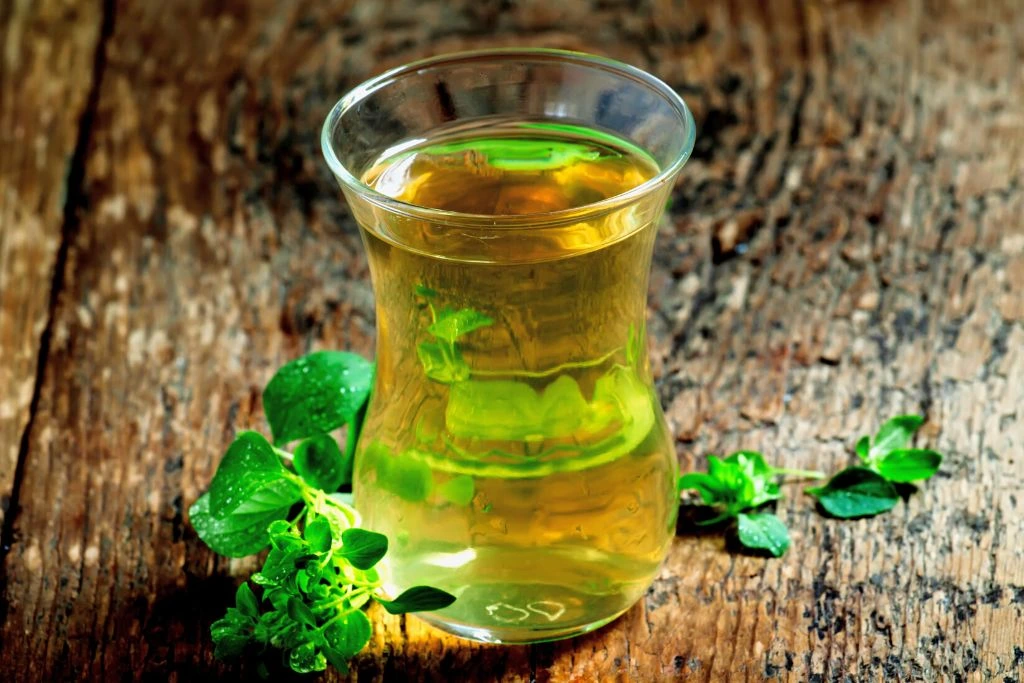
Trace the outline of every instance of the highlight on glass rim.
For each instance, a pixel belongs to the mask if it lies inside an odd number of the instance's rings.
[[[0,3],[0,387],[0,577],[0,681],[438,681],[449,682],[1018,681],[1024,671],[1024,518],[1017,492],[1024,398],[1024,14],[1016,3],[901,0],[572,0],[230,0],[39,0]]]

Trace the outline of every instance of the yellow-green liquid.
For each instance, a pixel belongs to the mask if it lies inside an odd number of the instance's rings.
[[[454,633],[492,642],[525,642],[570,636],[603,625],[632,605],[649,586],[667,550],[675,526],[675,454],[649,380],[643,330],[647,279],[655,225],[634,220],[638,212],[624,211],[603,218],[510,234],[462,229],[357,210],[370,260],[378,305],[378,376],[356,463],[355,496],[365,527],[387,534],[391,545],[383,572],[389,593],[424,584],[440,587],[458,596],[451,608],[420,616]],[[477,215],[531,214],[577,208],[623,193],[657,174],[657,166],[643,153],[608,136],[566,127],[512,123],[424,143],[380,160],[362,179],[381,193],[421,206]],[[457,364],[429,370],[422,346],[440,343],[429,329],[445,308],[477,310],[492,321],[456,339]]]

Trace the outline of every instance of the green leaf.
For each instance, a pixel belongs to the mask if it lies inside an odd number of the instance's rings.
[[[211,625],[211,637],[215,646],[214,654],[216,658],[223,659],[241,655],[253,639],[253,627],[255,622],[242,616],[237,610],[228,610],[228,614]]]
[[[348,658],[340,652],[329,647],[325,647],[322,652],[328,663],[336,669],[341,674],[346,676],[349,672],[349,667]],[[334,627],[333,625],[327,629],[329,630]]]
[[[687,473],[679,479],[679,489],[696,489],[706,504],[717,506],[723,512],[715,517],[700,524],[711,524],[736,515],[742,510],[758,507],[781,497],[779,485],[775,480],[778,475],[790,470],[778,470],[769,466],[761,454],[753,451],[738,451],[723,459],[708,455],[708,473]]]
[[[254,514],[234,514],[221,519],[214,518],[209,511],[210,493],[201,496],[190,508],[189,513],[191,523],[200,539],[216,553],[229,557],[243,557],[255,554],[264,549],[269,543],[267,528],[272,521],[287,518],[290,506]]]
[[[786,551],[790,544],[790,538],[786,526],[778,517],[769,513],[758,513],[754,514],[740,513],[737,517],[737,537],[740,543],[747,548],[766,551],[774,557],[781,557]]]
[[[899,449],[891,452],[875,464],[880,474],[891,482],[904,483],[927,479],[934,475],[938,470],[943,458],[941,454],[933,450],[925,449]]]
[[[344,457],[335,439],[328,434],[320,434],[303,440],[295,450],[293,463],[296,471],[309,485],[327,492],[335,492],[344,482],[348,468]]]
[[[457,311],[446,309],[439,312],[434,323],[427,328],[429,333],[437,338],[452,343],[461,337],[475,330],[492,325],[494,320],[480,312],[469,308],[465,308]]]
[[[238,435],[225,454],[210,485],[209,494],[209,511],[216,519],[222,519],[232,514],[256,514],[289,506],[298,501],[301,496],[300,488],[291,480],[269,442],[261,435],[255,432],[247,431]]]
[[[417,354],[427,377],[442,383],[450,384],[468,379],[470,372],[468,365],[464,362],[457,350],[453,354],[449,348],[435,342],[423,342],[417,345]]]
[[[343,504],[336,499],[330,504],[324,505],[318,508],[317,513],[326,519],[330,526],[332,534],[332,543],[339,546],[343,531],[349,528],[353,525],[353,519],[356,515],[355,510],[351,508],[351,503]],[[349,509],[342,509],[342,505]]]
[[[295,597],[289,597],[287,605],[288,616],[293,620],[298,623],[314,627],[316,626],[316,619],[313,613],[307,605],[301,600]]]
[[[289,665],[291,669],[297,673],[309,673],[326,669],[326,659],[313,642],[307,642],[292,650],[289,656]]]
[[[709,505],[713,505],[724,500],[725,492],[717,478],[705,473],[687,473],[680,477],[679,482],[679,490],[696,490],[700,495],[704,503]]]
[[[905,448],[918,428],[923,424],[924,418],[917,415],[903,415],[894,417],[883,424],[876,434],[869,452],[869,461],[876,462],[894,450]]]
[[[289,551],[304,552],[306,547],[306,543],[291,524],[286,521],[281,520],[268,526],[268,531],[270,538],[271,547],[284,551]]]
[[[226,629],[220,626],[215,622],[211,627],[211,636],[215,646],[214,655],[216,658],[221,660],[242,655],[250,641],[250,637],[236,631]]]
[[[319,566],[319,561],[322,557],[323,553],[314,552],[310,552],[298,556],[293,559],[293,563],[296,568],[304,570],[309,576],[317,576],[322,571]]]
[[[258,617],[259,611],[258,602],[253,592],[246,581],[238,586],[236,593],[236,607],[244,615],[254,618]]]
[[[557,379],[546,386],[541,393],[538,407],[538,423],[534,425],[533,430],[551,438],[557,438],[572,434],[591,418],[592,409],[584,397],[577,381],[568,375],[560,375]]]
[[[425,462],[406,454],[393,455],[381,444],[372,444],[365,454],[376,462],[377,482],[379,487],[396,495],[404,500],[411,502],[419,502],[425,500],[433,489],[433,477],[431,469]]]
[[[259,488],[251,487],[254,489],[248,499],[242,501],[240,505],[230,514],[256,514],[271,510],[278,509],[283,506],[291,506],[301,499],[301,490],[295,481],[285,478],[275,480],[267,481]]]
[[[323,553],[331,550],[332,544],[332,537],[331,526],[327,518],[323,516],[319,516],[307,524],[304,530],[304,537],[309,543],[310,549],[316,553]]]
[[[752,490],[749,499],[740,499],[737,503],[752,508],[756,508],[770,501],[781,498],[779,487],[775,480],[777,472],[768,466],[764,458],[760,453],[751,451],[737,451],[725,459],[724,462],[737,465],[751,482]]]
[[[264,599],[272,605],[274,611],[265,613],[261,616],[261,621],[271,621],[284,619],[287,615],[287,601],[291,597],[287,591],[281,588],[273,587],[264,591]]]
[[[378,563],[386,554],[388,547],[387,537],[381,534],[357,528],[349,528],[342,533],[342,546],[339,552],[355,569],[368,570]]]
[[[466,506],[471,502],[475,494],[475,485],[472,477],[468,475],[458,475],[443,483],[438,488],[438,494],[447,501],[459,506]]]
[[[345,660],[350,658],[362,650],[369,641],[372,634],[371,622],[362,610],[354,610],[342,616],[325,630],[324,635],[327,645]]]
[[[283,535],[290,534],[292,530],[292,525],[285,520],[276,520],[269,525],[267,530],[271,537],[273,543],[273,537]]]
[[[305,554],[303,547],[286,550],[282,550],[275,547],[268,554],[260,571],[252,575],[252,580],[259,585],[266,586],[277,586],[282,584],[296,573],[296,560]]]
[[[513,441],[523,441],[531,434],[542,434],[541,424],[543,417],[540,394],[526,383],[507,380],[469,380],[451,385],[446,412],[446,427],[454,437],[470,439]]]
[[[415,287],[415,291],[416,295],[426,298],[435,298],[439,293],[435,290],[422,284],[417,284]]]
[[[340,351],[322,351],[309,354],[284,365],[269,382],[263,393],[264,409],[276,443],[280,444],[329,432],[353,421],[369,394],[373,383],[374,365],[357,354]]]
[[[442,609],[452,604],[456,597],[442,590],[427,586],[417,586],[408,589],[392,601],[375,598],[390,614],[404,614],[404,613]]]
[[[727,505],[736,512],[750,506],[754,500],[757,492],[754,482],[741,465],[736,462],[727,462],[715,456],[708,456],[708,466],[709,474],[719,481],[723,494],[722,503]]]
[[[601,446],[606,453],[630,453],[645,440],[654,426],[656,418],[653,406],[657,401],[649,384],[638,377],[636,371],[617,364],[609,372],[597,379],[591,404],[593,415],[588,415],[588,431],[595,431],[607,427],[606,416],[610,413],[614,420],[622,422],[625,426],[616,438],[622,442],[616,447]]]
[[[749,477],[760,476],[772,476],[772,470],[767,464],[762,454],[758,452],[750,451],[737,451],[724,459],[724,462],[738,465]]]
[[[627,392],[634,388],[621,386],[627,382],[617,380],[618,375],[610,373],[598,380],[593,404],[586,401],[577,382],[567,375],[560,376],[539,392],[525,382],[506,380],[473,380],[457,382],[451,386],[445,416],[445,425],[452,436],[468,439],[506,441],[530,441],[565,438],[586,441],[579,435],[603,432],[615,419],[637,421],[637,428],[649,430],[650,424],[640,420],[651,414],[649,398],[641,387],[641,406],[622,405],[635,396]]]
[[[856,442],[855,451],[862,461],[867,462],[869,461],[870,445],[870,436],[864,435]]]
[[[850,467],[835,475],[825,486],[807,489],[807,493],[817,498],[822,507],[830,514],[838,518],[851,518],[871,516],[891,510],[898,502],[899,496],[892,484],[876,472],[863,467]]]

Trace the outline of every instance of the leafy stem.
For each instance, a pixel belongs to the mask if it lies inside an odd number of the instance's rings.
[[[425,331],[434,339],[417,344],[417,353],[426,375],[431,379],[442,383],[449,384],[468,379],[470,375],[469,366],[462,357],[459,340],[474,331],[492,325],[495,321],[488,316],[472,308],[453,309],[449,307],[437,308],[434,301],[438,295],[436,291],[423,285],[416,285],[416,295],[421,301],[421,306],[429,312],[430,322]]]
[[[900,497],[896,486],[929,479],[937,472],[944,456],[934,450],[909,448],[914,433],[924,424],[924,417],[916,415],[899,415],[888,420],[879,428],[873,439],[865,434],[856,441],[855,451],[864,465],[848,467],[836,474],[824,486],[809,488],[806,492],[816,498],[824,511],[837,518],[852,518],[873,516],[892,509],[898,502]]]
[[[825,474],[819,471],[813,470],[794,469],[784,468],[772,468],[771,473],[776,476],[789,477],[800,479],[812,479],[816,480],[825,478]]]
[[[877,515],[895,507],[900,497],[897,486],[930,478],[938,471],[943,456],[934,450],[910,448],[910,441],[925,419],[916,415],[900,415],[885,421],[873,438],[864,435],[856,441],[855,450],[863,464],[843,469],[821,486],[807,488],[806,492],[816,498],[823,511],[831,516],[844,519]],[[775,477],[794,477],[800,479],[823,479],[825,475],[816,471],[768,466],[760,452],[739,451],[724,459],[708,456],[708,473],[687,473],[679,479],[679,488],[697,490],[704,502],[717,510],[716,516],[698,524],[710,525],[734,518],[736,539],[746,548],[767,552],[777,557],[784,552],[789,543],[788,533],[781,521],[768,513],[752,512],[781,497]]]
[[[765,552],[776,557],[781,556],[790,545],[789,533],[781,520],[769,513],[748,514],[747,511],[756,510],[782,497],[776,479],[780,475],[812,477],[821,475],[816,472],[771,468],[760,453],[749,451],[738,451],[723,459],[713,456],[708,456],[708,473],[687,473],[679,479],[679,490],[693,489],[699,493],[704,503],[717,509],[718,515],[700,524],[707,525],[714,524],[730,519],[735,520],[734,528],[736,540],[750,551]]]
[[[282,366],[263,392],[264,406],[274,442],[255,432],[242,432],[226,450],[208,490],[190,509],[190,519],[200,538],[216,552],[231,557],[245,557],[270,548],[260,570],[247,582],[238,587],[234,606],[210,628],[219,658],[249,653],[269,656],[269,648],[281,650],[288,667],[299,673],[324,670],[329,663],[345,674],[349,659],[368,643],[373,628],[361,607],[375,599],[392,613],[439,609],[450,605],[455,598],[441,589],[417,585],[391,601],[379,594],[382,582],[376,568],[388,551],[386,536],[359,528],[359,514],[337,490],[351,479],[351,464],[373,377],[373,365],[355,355],[342,352],[317,352]],[[347,424],[348,434],[344,453],[330,433]]]

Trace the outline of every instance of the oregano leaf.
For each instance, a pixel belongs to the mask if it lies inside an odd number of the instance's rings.
[[[924,417],[917,415],[900,415],[887,420],[879,429],[871,443],[869,454],[869,461],[876,462],[894,450],[905,448],[909,443],[917,429],[924,423]]]
[[[855,451],[862,461],[867,462],[869,461],[870,445],[870,436],[864,435],[856,442]]]
[[[285,507],[260,513],[231,515],[218,519],[209,513],[210,493],[202,495],[189,509],[190,521],[200,539],[215,552],[226,557],[239,558],[255,554],[266,548],[269,543],[267,528],[270,522],[287,518],[290,507]]]
[[[369,395],[373,383],[374,365],[357,354],[341,351],[318,351],[289,362],[277,371],[263,392],[264,409],[276,443],[281,444],[330,432],[346,424],[351,424]]]
[[[740,513],[737,517],[737,537],[740,543],[747,548],[766,551],[774,557],[781,557],[786,551],[790,545],[790,538],[785,524],[774,514],[766,513]]]
[[[408,589],[392,601],[376,598],[379,603],[391,614],[401,614],[420,611],[429,611],[441,609],[450,605],[456,600],[455,596],[437,588],[426,586],[417,586]]]
[[[835,475],[825,486],[807,489],[807,493],[815,497],[824,509],[833,516],[839,518],[853,518],[871,516],[891,510],[898,502],[899,496],[892,484],[879,474],[870,469],[862,467],[850,467]]]
[[[494,320],[481,312],[468,308],[464,308],[456,311],[445,309],[439,312],[435,321],[427,328],[429,333],[435,337],[451,343],[475,330],[492,325]]]
[[[378,533],[357,528],[348,528],[342,534],[342,546],[339,553],[356,568],[362,570],[368,570],[378,563],[386,554],[388,547],[387,537]]]
[[[941,454],[933,450],[925,449],[899,449],[890,452],[876,463],[877,470],[880,474],[891,482],[904,483],[928,479],[935,474],[938,470],[943,458]]]
[[[258,616],[259,611],[257,599],[247,582],[242,582],[239,586],[236,592],[236,607],[244,615],[254,618]]]
[[[324,631],[324,637],[329,647],[333,650],[342,658],[347,660],[363,649],[369,641],[372,634],[371,624],[365,612],[358,610],[354,610],[341,617]]]
[[[332,546],[332,535],[331,526],[328,520],[325,516],[319,516],[307,524],[304,530],[304,537],[308,541],[310,549],[315,553],[324,553],[329,551]]]
[[[342,451],[333,437],[328,434],[319,434],[303,440],[295,449],[293,462],[296,472],[311,486],[329,492],[335,492],[344,482],[349,469]]]
[[[290,478],[270,444],[262,435],[250,430],[239,434],[227,450],[210,484],[209,492],[208,511],[214,518],[223,519],[232,514],[256,514],[287,507],[298,501],[301,496],[300,489]]]

